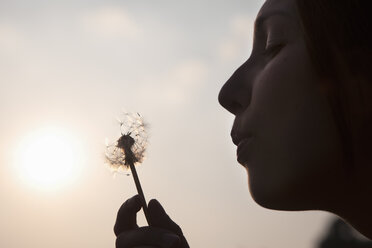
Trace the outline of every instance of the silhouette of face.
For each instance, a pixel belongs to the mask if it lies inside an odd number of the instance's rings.
[[[255,201],[262,206],[273,209],[290,210],[325,209],[342,186],[344,178],[344,172],[341,166],[342,154],[341,140],[325,94],[321,90],[322,79],[318,76],[310,60],[296,7],[295,0],[267,0],[256,17],[253,50],[248,60],[240,66],[222,88],[219,95],[219,103],[230,112],[235,115],[235,119],[231,134],[234,142],[238,146],[237,153],[238,161],[247,169],[250,192]]]

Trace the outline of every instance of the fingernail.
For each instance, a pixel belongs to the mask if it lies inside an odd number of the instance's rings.
[[[180,242],[180,238],[177,235],[173,234],[167,233],[162,236],[162,240],[164,245],[164,248],[169,248],[176,247],[175,245],[179,243]]]

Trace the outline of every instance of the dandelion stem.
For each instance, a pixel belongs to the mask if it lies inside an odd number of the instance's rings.
[[[142,190],[142,188],[134,165],[133,162],[129,162],[129,164],[137,190],[137,191],[140,196],[143,210],[146,220],[148,224],[149,225],[150,225],[150,221],[149,221],[147,205],[144,194]]]

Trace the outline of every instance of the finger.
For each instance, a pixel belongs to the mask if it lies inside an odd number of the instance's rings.
[[[138,226],[136,222],[136,214],[141,208],[141,203],[139,195],[134,196],[123,203],[118,212],[116,222],[114,226],[114,232],[117,237],[121,232],[135,228],[139,227]]]
[[[148,207],[149,217],[151,221],[151,225],[157,227],[163,228],[172,231],[178,235],[183,236],[182,231],[180,227],[168,216],[164,209],[161,205],[156,199],[153,199],[149,202]]]
[[[125,248],[144,247],[148,246],[152,247],[167,248],[175,248],[179,246],[180,242],[180,238],[176,235],[168,231],[161,228],[150,227],[146,226],[148,227],[143,227],[122,232],[118,237],[117,235],[116,244],[116,248]]]

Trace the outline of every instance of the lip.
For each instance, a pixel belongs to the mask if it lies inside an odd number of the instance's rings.
[[[248,160],[246,151],[248,148],[251,142],[253,137],[251,136],[252,137],[243,138],[239,143],[237,149],[237,160],[240,164],[244,165],[247,161]]]

